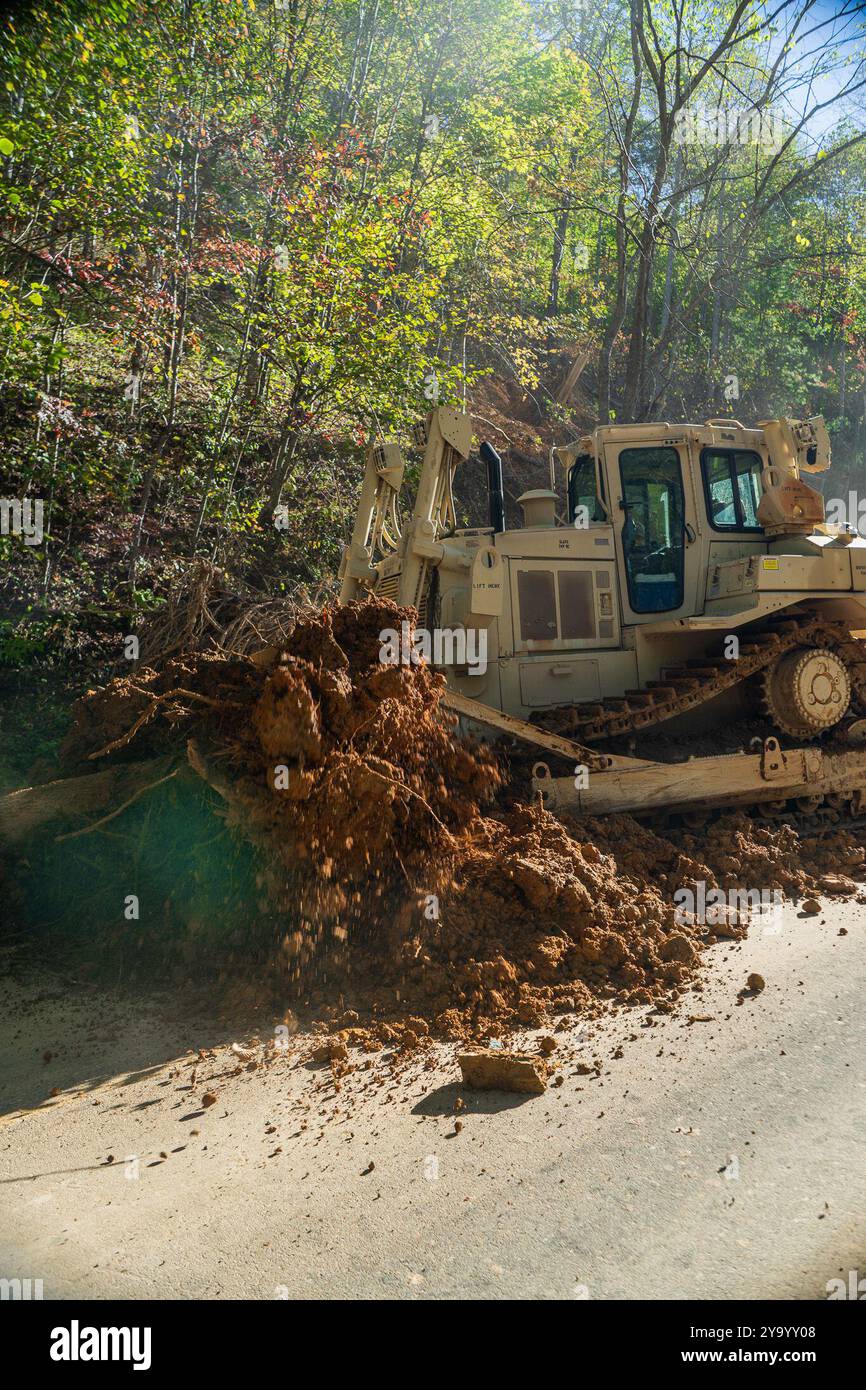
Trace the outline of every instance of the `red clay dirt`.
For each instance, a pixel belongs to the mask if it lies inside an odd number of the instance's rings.
[[[270,971],[307,1000],[327,1027],[358,1043],[372,1036],[413,1045],[432,1034],[466,1040],[542,1024],[554,1013],[598,1013],[610,1000],[669,1009],[696,982],[702,949],[719,936],[744,935],[745,924],[720,929],[675,917],[674,892],[685,885],[781,890],[792,898],[814,890],[827,873],[855,874],[862,869],[864,851],[847,832],[803,840],[789,824],[757,824],[744,815],[727,816],[701,832],[655,833],[626,815],[589,821],[558,819],[537,805],[496,805],[505,777],[492,750],[455,737],[453,718],[439,708],[445,680],[426,666],[384,666],[379,659],[380,632],[416,615],[386,602],[367,602],[301,619],[285,647],[253,659],[193,653],[117,681],[80,699],[65,750],[67,763],[95,765],[194,742],[194,764],[221,793],[233,832],[253,843],[261,857],[261,883],[270,919],[281,924]]]

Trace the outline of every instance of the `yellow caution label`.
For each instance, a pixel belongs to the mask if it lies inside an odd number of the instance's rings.
[[[764,570],[769,570],[774,571],[779,569],[779,560],[775,558],[764,558],[762,562],[762,566]]]

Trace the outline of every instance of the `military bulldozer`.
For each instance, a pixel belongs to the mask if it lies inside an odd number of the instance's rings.
[[[460,529],[453,492],[456,471],[473,453],[472,417],[438,406],[417,433],[421,454],[413,505],[403,505],[405,461],[399,444],[381,440],[370,446],[354,530],[341,568],[341,601],[383,595],[418,612],[418,629],[432,636],[425,651],[447,678],[446,704],[471,728],[492,730],[550,755],[533,768],[533,787],[549,807],[593,814],[612,812],[702,814],[719,807],[750,805],[771,816],[791,808],[824,824],[866,811],[866,723],[866,646],[855,634],[866,627],[866,544],[849,526],[827,525],[822,495],[802,478],[830,467],[830,444],[823,418],[768,420],[750,428],[735,420],[605,426],[549,453],[549,487],[527,490],[518,500],[524,524],[506,528],[501,459],[486,440],[477,450],[487,473],[488,525]],[[678,734],[700,722],[722,731],[745,717],[758,721],[763,733],[737,752],[687,758]],[[658,731],[665,735],[665,756],[634,756],[635,741]]]

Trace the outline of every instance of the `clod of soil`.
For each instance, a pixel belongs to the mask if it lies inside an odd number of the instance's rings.
[[[501,1050],[493,1051],[462,1054],[458,1058],[464,1084],[474,1089],[488,1090],[493,1089],[521,1093],[540,1094],[545,1091],[547,1083],[547,1065],[539,1056]]]
[[[345,1043],[336,1039],[330,1039],[325,1043],[315,1048],[311,1055],[311,1060],[318,1063],[340,1060],[346,1060],[348,1056],[348,1050]]]
[[[824,874],[819,881],[819,886],[824,892],[832,894],[851,895],[857,892],[857,884],[849,877],[836,874]]]

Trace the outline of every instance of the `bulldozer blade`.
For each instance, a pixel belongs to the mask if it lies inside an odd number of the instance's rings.
[[[526,743],[576,762],[590,769],[603,770],[613,767],[630,767],[636,764],[636,759],[600,753],[575,741],[543,729],[449,689],[442,696],[442,705],[464,718]]]
[[[850,795],[866,790],[866,749],[829,753],[813,746],[782,750],[776,739],[767,739],[760,752],[696,758],[681,763],[641,762],[622,759],[619,766],[589,773],[585,779],[552,776],[544,764],[536,765],[532,787],[547,809],[590,815],[653,811],[680,811],[745,806],[804,797],[819,797],[834,794]]]

